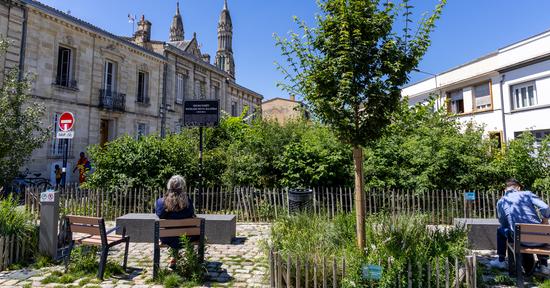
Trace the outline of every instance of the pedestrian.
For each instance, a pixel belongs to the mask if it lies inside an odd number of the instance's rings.
[[[60,188],[62,177],[62,170],[59,165],[56,164],[55,167],[55,180],[56,184],[55,188],[56,190]]]
[[[495,268],[504,269],[507,265],[505,261],[506,259],[507,243],[513,243],[515,226],[517,224],[535,224],[548,223],[547,221],[550,216],[550,210],[548,204],[530,191],[522,191],[522,186],[518,180],[512,178],[507,180],[504,194],[501,199],[497,202],[497,212],[500,226],[497,230],[497,249],[498,259],[493,259],[489,265]],[[526,275],[530,275],[534,270],[536,266],[533,254],[524,254],[522,255],[524,271]],[[545,273],[549,273],[548,263],[548,256],[541,255],[537,255],[539,268]],[[537,210],[542,215],[543,219],[540,219]],[[521,243],[525,246],[532,246],[528,243]]]
[[[186,192],[187,188],[185,179],[181,175],[176,175],[171,177],[168,182],[166,191],[163,198],[159,198],[156,202],[155,212],[160,219],[177,219],[196,218],[192,201]],[[169,261],[170,268],[174,269],[175,268],[180,249],[182,249],[180,239],[177,237],[162,237],[160,239],[163,244],[169,246],[171,251],[171,257]],[[198,240],[191,237],[190,241]]]
[[[89,171],[91,167],[89,160],[86,157],[84,152],[80,152],[80,157],[75,168],[74,167],[73,172],[74,174],[78,168],[79,172],[79,184],[83,184],[86,180],[86,175]]]

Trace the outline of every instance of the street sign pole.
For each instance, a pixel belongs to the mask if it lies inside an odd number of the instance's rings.
[[[69,139],[72,139],[74,136],[74,131],[72,131],[75,121],[74,115],[70,112],[63,112],[59,118],[58,126],[59,130],[57,133],[56,138],[60,140],[64,140],[63,145],[63,153],[62,176],[62,187],[66,187],[66,182],[68,154]]]
[[[196,202],[196,207],[199,214],[202,212],[203,204],[204,180],[203,155],[203,127],[216,127],[219,123],[219,108],[220,104],[219,100],[192,100],[190,101],[184,101],[184,114],[183,120],[185,127],[199,127],[199,184],[198,199],[194,199]]]
[[[203,166],[203,126],[199,127],[199,182],[200,180],[199,189],[199,194],[197,204],[197,210],[199,214],[202,213],[202,199],[204,183]]]
[[[64,147],[62,171],[62,186],[63,188],[66,187],[66,178],[67,170],[66,172],[68,157],[68,145],[69,139],[63,139],[64,141]]]

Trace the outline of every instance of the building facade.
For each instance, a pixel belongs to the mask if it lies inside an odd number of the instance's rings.
[[[43,147],[34,151],[31,159],[23,169],[41,173],[54,182],[54,165],[61,165],[63,153],[62,142],[55,138],[58,118],[63,111],[71,111],[75,116],[75,138],[69,141],[68,172],[72,171],[80,152],[95,144],[103,145],[111,140],[124,135],[138,136],[154,133],[163,135],[180,131],[183,116],[182,101],[194,99],[220,99],[222,111],[228,114],[238,114],[248,105],[251,114],[260,107],[263,96],[237,84],[234,75],[234,66],[210,64],[210,56],[200,52],[196,35],[190,40],[184,40],[183,20],[177,6],[173,25],[166,30],[170,32],[168,42],[151,40],[151,22],[142,17],[139,22],[137,31],[130,37],[116,36],[109,32],[34,0],[0,0],[0,34],[13,42],[9,52],[1,61],[5,68],[19,65],[24,72],[34,75],[31,93],[35,100],[46,107],[46,115],[42,122],[52,128],[51,137]],[[226,2],[219,20],[230,19]],[[69,183],[78,180],[77,174],[67,173]],[[231,46],[220,46],[217,51],[231,50]],[[223,26],[232,28],[232,24]]]
[[[270,99],[262,103],[262,118],[268,120],[273,120],[283,124],[289,121],[301,119],[309,119],[309,114],[306,110],[304,104],[301,102],[296,100],[294,96],[290,96],[290,99],[279,98],[279,97]]]
[[[455,115],[464,123],[472,121],[485,126],[486,135],[502,142],[506,142],[517,137],[525,131],[530,131],[539,140],[550,133],[550,69],[550,30],[540,34],[507,46],[485,56],[407,87],[402,90],[402,95],[408,97],[411,105],[424,102],[431,96],[436,97],[436,107],[443,107]]]

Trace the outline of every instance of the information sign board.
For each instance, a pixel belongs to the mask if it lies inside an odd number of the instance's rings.
[[[192,100],[188,101],[184,101],[184,115],[183,119],[184,121],[183,125],[187,127],[213,127],[219,125],[219,100]]]

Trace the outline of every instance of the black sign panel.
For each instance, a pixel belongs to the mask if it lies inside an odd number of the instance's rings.
[[[184,126],[189,127],[210,127],[217,126],[219,122],[219,100],[194,100],[190,101],[184,101]]]

